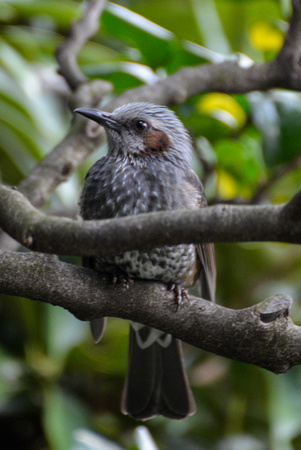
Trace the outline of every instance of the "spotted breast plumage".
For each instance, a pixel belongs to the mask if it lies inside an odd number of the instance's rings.
[[[108,154],[95,163],[88,172],[82,192],[80,204],[82,217],[87,220],[111,218],[150,212],[183,209],[196,209],[207,205],[201,182],[191,167],[191,141],[182,123],[173,112],[165,107],[144,103],[131,103],[123,106],[110,113],[80,107],[77,112],[97,122],[105,127],[108,144]],[[133,417],[142,420],[161,414],[171,418],[181,419],[193,413],[195,409],[194,402],[183,365],[180,342],[167,334],[143,325],[131,322],[128,370],[122,400],[122,410]],[[98,270],[112,273],[115,278],[137,278],[161,281],[169,285],[175,290],[178,302],[185,294],[184,288],[190,287],[199,279],[202,297],[213,301],[215,293],[215,265],[213,244],[184,244],[175,246],[166,246],[145,251],[128,251],[121,254],[107,257],[93,257],[83,258],[84,265]],[[104,329],[105,319],[101,318],[91,322],[92,333],[96,341],[100,340]]]

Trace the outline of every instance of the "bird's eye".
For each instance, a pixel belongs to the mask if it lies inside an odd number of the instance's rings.
[[[142,120],[138,120],[135,124],[135,127],[137,131],[143,131],[147,129],[149,125],[148,124],[148,123]]]

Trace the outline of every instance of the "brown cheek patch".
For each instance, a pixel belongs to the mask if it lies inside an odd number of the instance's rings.
[[[169,146],[169,139],[167,135],[163,132],[158,130],[155,130],[150,134],[144,137],[144,140],[145,152],[158,153],[162,153],[168,150]]]

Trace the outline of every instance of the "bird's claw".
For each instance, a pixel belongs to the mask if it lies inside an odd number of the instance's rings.
[[[113,273],[112,278],[112,284],[115,285],[120,284],[127,289],[129,288],[132,283],[133,285],[133,280],[125,273],[120,271],[118,272]]]
[[[189,305],[189,296],[186,290],[179,285],[173,283],[168,286],[168,288],[169,290],[174,292],[176,297],[175,296],[176,307],[176,311],[178,311],[179,306],[186,300]]]

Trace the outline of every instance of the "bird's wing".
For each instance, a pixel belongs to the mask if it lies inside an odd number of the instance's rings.
[[[203,244],[196,244],[196,250],[201,266],[199,281],[200,294],[203,298],[215,302],[216,276],[216,270],[214,246],[212,243],[205,243]],[[204,192],[202,184],[200,180],[193,170],[189,171],[186,182],[190,185],[190,189],[194,192],[193,196],[195,197],[196,201],[195,207],[201,208],[207,206],[207,201]]]
[[[197,244],[196,248],[201,264],[202,268],[200,272],[199,283],[200,294],[202,298],[215,302],[216,278],[216,269],[215,258],[214,245],[211,243],[207,243],[205,244]]]
[[[93,164],[86,176],[84,185],[83,186],[80,199],[80,215],[85,220],[92,220],[107,219],[117,216],[115,211],[116,205],[112,202],[108,202],[108,187],[113,185],[113,180],[116,170],[114,166],[114,161],[106,156],[104,156]]]
[[[105,196],[105,189],[99,189],[99,179],[109,184],[111,180],[103,180],[104,175],[103,170],[110,164],[106,156],[104,157],[100,159],[91,167],[86,176],[85,182],[82,191],[80,202],[80,214],[85,220],[100,219],[104,219],[113,217],[112,209],[106,207]],[[90,326],[93,338],[97,344],[101,339],[105,330],[106,322],[106,317],[101,317],[90,321]],[[95,257],[89,257],[87,256],[82,258],[82,266],[96,270],[97,270],[95,266]],[[111,171],[107,171],[109,177]]]

